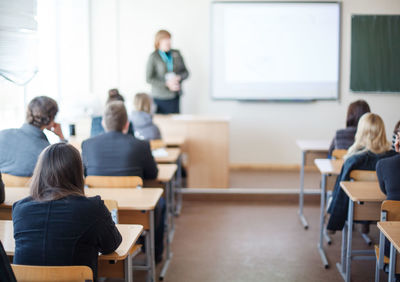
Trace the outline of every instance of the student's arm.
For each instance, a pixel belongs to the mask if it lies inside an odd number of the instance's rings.
[[[166,83],[165,78],[159,79],[161,78],[156,77],[155,66],[155,60],[153,55],[151,55],[148,60],[146,70],[146,82],[150,84],[161,88],[162,87],[166,87]]]
[[[122,239],[121,235],[112,219],[111,214],[107,208],[102,200],[100,200],[99,203],[98,215],[98,219],[96,228],[97,240],[99,244],[101,254],[107,254],[111,253],[116,250],[121,243]]]
[[[3,184],[1,173],[0,174],[0,203],[3,203],[5,200],[5,195],[4,182]]]
[[[376,167],[376,171],[379,183],[380,188],[382,192],[386,195],[387,195],[386,186],[385,188],[384,173],[385,169],[384,168],[384,160],[379,160]]]
[[[144,179],[156,179],[158,174],[158,170],[157,165],[151,152],[150,143],[146,141],[143,141],[143,145],[144,149],[143,150],[144,154],[143,167],[143,175]]]

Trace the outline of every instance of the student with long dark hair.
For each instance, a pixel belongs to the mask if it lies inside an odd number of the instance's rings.
[[[338,149],[343,149],[347,150],[354,142],[355,135],[357,130],[357,126],[360,119],[364,114],[370,112],[370,108],[367,102],[363,100],[358,100],[351,103],[348,108],[347,112],[346,123],[346,128],[342,129],[336,131],[335,136],[332,141],[329,150],[329,155],[332,155],[333,150]]]
[[[85,265],[91,267],[96,278],[97,276],[97,267],[98,253],[110,253],[117,249],[122,239],[120,234],[112,220],[110,213],[99,196],[87,198],[84,194],[84,183],[82,162],[79,152],[71,145],[60,143],[49,146],[41,153],[30,184],[30,196],[17,202],[13,206],[12,216],[14,228],[15,248],[14,264],[27,265],[65,266],[72,265]]]

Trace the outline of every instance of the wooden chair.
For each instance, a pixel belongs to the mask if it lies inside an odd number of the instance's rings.
[[[360,204],[354,205],[354,221],[378,221],[379,219],[380,204],[376,203],[367,203]],[[373,182],[378,181],[376,171],[368,170],[354,170],[350,172],[350,179],[353,181],[369,181]],[[365,241],[369,246],[372,245],[372,242],[368,235],[362,232],[361,235]]]
[[[343,159],[346,154],[347,154],[347,150],[343,149],[335,149],[334,151],[333,149],[332,156],[335,159]]]
[[[18,265],[12,264],[12,268],[16,277],[17,281],[26,282],[36,282],[59,281],[61,282],[66,281],[70,282],[75,281],[93,281],[93,273],[91,269],[87,266],[40,266]]]
[[[379,242],[379,246],[375,245],[376,264],[375,277],[375,282],[379,282],[380,277],[380,271],[384,269],[385,265],[389,265],[390,260],[389,257],[384,256],[385,244],[385,238],[384,234],[380,231]],[[381,221],[400,221],[400,201],[395,201],[387,200],[382,203],[381,208]],[[400,257],[398,252],[396,258],[396,263],[395,272],[396,274],[400,273]]]
[[[26,177],[16,176],[4,173],[2,173],[2,178],[3,182],[5,185],[5,187],[24,187],[28,186],[31,179],[30,177]]]
[[[85,184],[90,188],[135,188],[142,187],[143,185],[143,181],[140,177],[136,176],[87,176],[85,179]]]
[[[105,205],[110,212],[113,220],[115,224],[118,224],[118,202],[115,200],[106,200],[105,198],[104,203]]]
[[[159,149],[161,148],[165,148],[166,146],[166,144],[162,141],[164,140],[158,139],[156,140],[151,140],[150,143],[151,150]]]

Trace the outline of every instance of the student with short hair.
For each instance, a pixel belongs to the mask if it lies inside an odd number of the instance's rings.
[[[159,129],[153,122],[153,117],[151,113],[152,105],[152,97],[145,93],[139,93],[135,95],[134,102],[134,110],[130,116],[130,120],[132,123],[136,137],[143,140],[152,140],[161,139],[161,134]]]
[[[56,101],[51,98],[45,96],[41,96],[33,99],[28,105],[26,116],[26,122],[20,129],[7,129],[0,132],[0,168],[1,172],[17,176],[21,176],[28,177],[32,175],[35,166],[39,155],[45,147],[50,144],[43,130],[47,129],[59,136],[60,140],[65,141],[60,125],[54,121],[56,115],[58,111],[58,106]]]
[[[155,161],[152,155],[149,142],[137,139],[133,135],[127,134],[129,126],[128,116],[123,102],[119,101],[115,101],[107,104],[103,117],[103,125],[107,133],[85,140],[82,144],[82,153],[85,170],[85,175],[110,176],[138,176],[144,179],[156,179],[158,173],[158,169]],[[165,211],[165,203],[163,198],[161,198],[155,209],[155,251],[156,263],[162,260]]]
[[[393,156],[397,153],[391,150],[391,146],[386,137],[385,127],[383,121],[378,114],[368,113],[362,116],[359,122],[354,144],[350,147],[346,156],[345,157],[345,161],[340,174],[337,179],[332,197],[332,201],[328,209],[330,216],[327,227],[328,230],[342,230],[347,217],[348,205],[349,198],[339,185],[341,181],[350,181],[350,172],[353,170],[375,170],[377,162],[382,159]]]
[[[108,254],[116,250],[122,241],[121,236],[114,223],[110,213],[99,196],[91,197],[86,197],[84,193],[84,182],[82,161],[79,152],[72,146],[61,142],[48,147],[41,153],[30,184],[30,196],[17,202],[13,206],[12,215],[14,228],[15,248],[14,263],[25,265],[59,266],[80,265],[90,266],[96,279],[97,269],[98,253]]]
[[[367,102],[363,100],[358,100],[351,103],[348,108],[347,112],[346,123],[346,128],[344,129],[337,130],[333,139],[330,146],[328,154],[331,156],[334,149],[343,149],[347,150],[354,142],[354,138],[357,130],[357,126],[360,119],[364,114],[370,112],[370,108]]]

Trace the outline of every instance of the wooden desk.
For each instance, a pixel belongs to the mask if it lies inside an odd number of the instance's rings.
[[[390,242],[391,246],[390,247],[390,252],[389,273],[388,275],[389,281],[396,281],[395,279],[395,275],[396,265],[398,269],[398,265],[400,263],[396,260],[398,260],[397,252],[400,252],[400,222],[389,221],[387,222],[383,221],[385,222],[378,222],[377,226],[378,226],[379,229]],[[379,269],[376,270],[379,271]]]
[[[146,235],[146,254],[151,264],[149,267],[150,274],[155,282],[154,232],[155,228],[154,221],[154,210],[163,192],[163,189],[159,188],[128,189],[124,188],[92,188],[84,190],[87,196],[94,196],[99,195],[103,199],[110,199],[118,201],[119,224],[139,224],[143,226],[144,230],[147,230]],[[29,195],[29,188],[24,187],[20,188],[5,188],[6,201],[0,205],[0,219],[11,220],[11,209],[13,203]]]
[[[354,220],[361,221],[380,221],[380,210],[381,204],[387,197],[381,192],[378,182],[368,182],[358,181],[354,182],[344,181],[340,183],[341,187],[345,192],[349,198],[348,219],[342,231],[341,263],[337,263],[337,268],[345,281],[350,282],[351,276],[351,259],[375,260],[375,255],[374,251],[364,250],[352,250],[352,232]],[[372,254],[372,256],[368,257],[364,254]],[[362,253],[364,256],[358,256]]]
[[[166,151],[168,155],[166,156],[158,156],[154,157],[155,161],[159,164],[166,163],[177,163],[179,158],[181,154],[181,150],[178,148],[165,148],[164,150]]]
[[[326,158],[329,148],[330,144],[330,140],[297,140],[296,143],[300,149],[302,153],[302,160],[300,174],[300,182],[299,205],[299,209],[298,213],[302,224],[305,229],[308,229],[308,223],[303,213],[304,199],[304,174],[305,168],[307,161],[307,155],[314,155],[311,159],[315,159],[317,155],[320,158]]]
[[[164,140],[178,136],[183,136],[186,140],[182,150],[188,157],[187,163],[188,179],[188,187],[199,188],[229,188],[229,118],[225,117],[189,115],[156,115],[153,120],[159,127],[162,133]]]
[[[132,259],[130,254],[143,230],[143,226],[139,225],[129,225],[117,224],[117,227],[122,237],[122,241],[119,247],[113,253],[99,256],[99,278],[103,274],[110,278],[115,277],[115,275],[109,277],[106,273],[116,273],[112,268],[118,268],[123,271],[122,278],[124,278],[128,281],[133,281],[132,274]],[[11,220],[0,220],[0,239],[8,256],[14,256],[15,248],[15,243],[13,234],[13,224]],[[109,264],[108,261],[117,261],[124,262],[124,265],[113,267],[117,264]],[[103,265],[103,269],[101,269]]]
[[[329,266],[323,246],[324,237],[328,244],[331,244],[331,240],[329,236],[325,233],[325,207],[327,188],[327,180],[329,176],[336,176],[340,174],[344,161],[342,160],[320,159],[315,159],[314,162],[318,169],[321,174],[321,182],[320,215],[320,233],[318,245],[318,250],[320,254],[324,267],[328,268]]]

